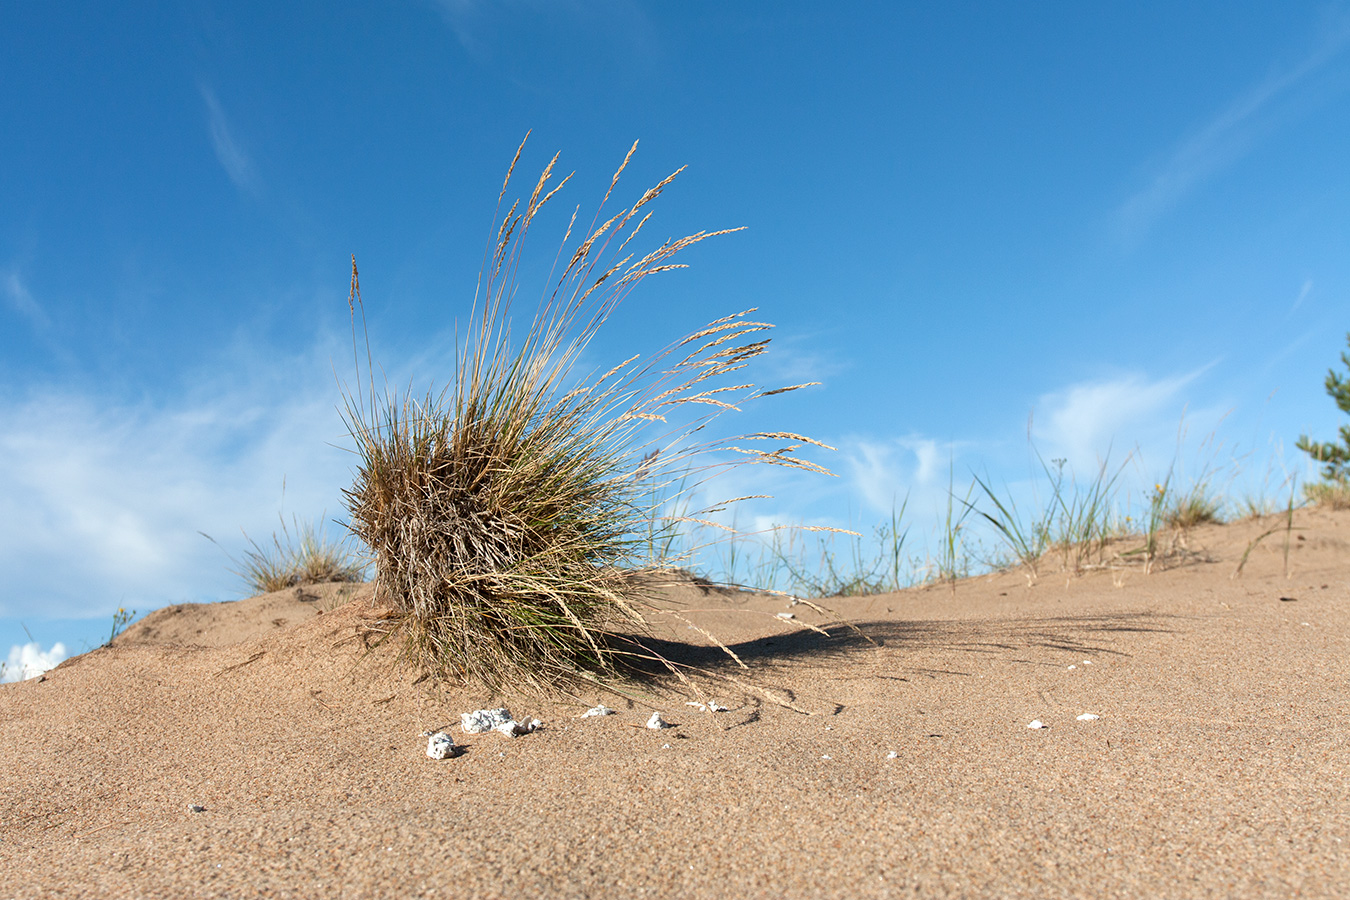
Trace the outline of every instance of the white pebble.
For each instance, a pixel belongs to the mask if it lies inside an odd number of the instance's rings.
[[[1071,670],[1076,670],[1077,666],[1072,664],[1067,667],[1068,670],[1073,671]]]
[[[657,730],[672,727],[669,723],[664,720],[659,712],[654,712],[646,724],[647,729]]]
[[[1077,716],[1077,721],[1094,721],[1099,719],[1100,715],[1089,713],[1085,713]]]
[[[453,755],[455,746],[451,736],[443,732],[437,732],[428,736],[428,742],[426,750],[426,754],[429,758],[441,760]]]
[[[497,708],[495,709],[484,709],[461,715],[461,727],[464,732],[470,734],[483,733],[497,728],[514,720],[509,710],[505,708]]]
[[[890,759],[894,759],[898,758],[898,753],[892,750],[888,753],[887,758]]]
[[[530,719],[525,722],[519,722],[511,720],[496,726],[493,730],[503,733],[510,737],[514,737],[532,733],[543,725],[542,721],[535,719]]]
[[[1034,720],[1026,726],[1030,729],[1045,729],[1050,727],[1039,720]]]
[[[616,711],[601,704],[584,712],[579,718],[597,717],[614,715]]]

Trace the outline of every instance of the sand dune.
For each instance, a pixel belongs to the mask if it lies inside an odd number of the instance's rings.
[[[1197,529],[1163,570],[1008,573],[932,588],[830,602],[862,635],[781,598],[673,585],[665,602],[727,642],[751,668],[741,672],[676,616],[656,623],[665,651],[719,669],[696,688],[729,710],[702,712],[668,679],[636,684],[628,698],[602,692],[550,702],[419,682],[387,645],[367,647],[381,617],[368,589],[324,585],[231,603],[167,608],[136,624],[112,646],[69,660],[40,679],[0,687],[0,897],[544,896],[549,897],[1350,896],[1350,513],[1299,511],[1292,535],[1267,536],[1235,579],[1237,560],[1269,521]],[[460,713],[501,704],[546,726],[519,738],[461,732]],[[463,752],[442,762],[427,758],[424,732],[447,728]],[[617,709],[614,717],[576,718],[597,701]],[[641,727],[656,710],[677,727],[658,731]]]

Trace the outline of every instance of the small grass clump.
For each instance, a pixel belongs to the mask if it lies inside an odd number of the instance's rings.
[[[523,240],[537,214],[571,176],[551,187],[556,155],[528,195],[495,221],[466,341],[458,346],[452,383],[439,392],[376,391],[373,378],[363,388],[357,354],[357,391],[347,391],[346,421],[359,458],[356,479],[346,493],[353,533],[370,548],[376,567],[376,597],[393,609],[409,660],[435,677],[475,682],[493,690],[534,688],[549,692],[616,675],[636,657],[651,657],[639,640],[647,589],[631,572],[635,564],[663,567],[671,530],[721,511],[736,500],[670,516],[654,530],[652,497],[688,496],[717,471],[740,464],[769,464],[824,471],[793,453],[811,440],[791,433],[755,433],[725,442],[699,443],[694,439],[711,418],[747,399],[794,390],[802,384],[768,391],[729,377],[767,349],[766,324],[741,313],[722,318],[664,348],[643,365],[635,355],[599,375],[578,375],[578,359],[619,302],[646,276],[679,267],[670,259],[685,248],[722,232],[703,232],[667,241],[643,256],[627,249],[652,214],[646,209],[679,172],[642,194],[632,206],[600,222],[603,208],[633,154],[629,150],[581,242],[570,246],[575,212],[558,256],[562,274],[548,288],[524,333],[512,333],[510,316]],[[349,307],[356,346],[355,314],[364,312],[354,259]],[[498,203],[505,197],[524,143],[508,170]],[[373,371],[367,335],[366,372]]]
[[[359,582],[365,579],[366,565],[354,558],[345,542],[326,538],[313,522],[302,523],[293,518],[294,531],[282,518],[282,530],[280,534],[273,532],[270,545],[248,538],[249,546],[235,570],[253,594],[261,594],[297,587],[334,582]]]
[[[1350,479],[1328,479],[1320,481],[1303,484],[1303,491],[1306,499],[1312,504],[1336,510],[1350,509]]]
[[[1196,485],[1191,489],[1174,497],[1164,512],[1163,521],[1170,528],[1185,530],[1204,524],[1217,524],[1222,522],[1222,503],[1202,483]]]
[[[1062,570],[1077,572],[1086,567],[1103,564],[1106,548],[1120,534],[1120,527],[1112,512],[1118,481],[1124,464],[1112,471],[1108,457],[1100,462],[1093,479],[1081,486],[1071,472],[1066,473],[1067,460],[1053,458],[1048,465],[1037,450],[1036,456],[1049,483],[1049,497],[1040,511],[1025,515],[1017,507],[1010,494],[1002,499],[987,481],[976,476],[972,488],[978,486],[991,505],[988,509],[978,509],[966,497],[966,509],[975,511],[991,526],[1017,563],[1027,566],[1033,580],[1049,551],[1058,551]]]

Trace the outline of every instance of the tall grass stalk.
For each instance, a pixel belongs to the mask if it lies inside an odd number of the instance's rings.
[[[627,569],[668,543],[650,530],[651,495],[688,497],[716,473],[738,465],[773,465],[824,473],[825,469],[796,455],[804,445],[826,446],[791,432],[757,432],[727,441],[700,440],[709,421],[747,401],[804,387],[758,388],[738,373],[767,349],[770,324],[750,318],[751,310],[720,318],[644,360],[636,354],[598,375],[577,372],[581,355],[621,301],[648,276],[681,267],[673,257],[692,245],[729,231],[702,232],[666,241],[643,255],[629,248],[651,216],[649,207],[680,172],[676,171],[602,222],[606,205],[637,145],[617,169],[590,225],[572,241],[578,213],[573,213],[558,255],[561,274],[549,284],[523,333],[511,327],[523,241],[537,215],[571,177],[555,182],[555,155],[527,195],[496,216],[465,343],[458,346],[452,383],[438,391],[376,389],[368,336],[362,377],[355,318],[366,320],[354,258],[349,299],[357,373],[355,389],[345,389],[345,420],[356,447],[359,470],[346,494],[353,532],[370,548],[376,564],[376,596],[397,611],[410,660],[433,675],[479,683],[493,689],[531,687],[551,691],[618,674],[626,661],[647,654],[638,638],[627,637],[643,625],[644,589]],[[672,528],[703,522],[743,498],[670,517]],[[498,201],[500,212],[525,143],[509,167]]]
[[[1059,459],[1053,479],[1054,500],[1058,507],[1055,533],[1051,540],[1062,555],[1064,570],[1079,571],[1089,565],[1102,563],[1106,547],[1118,532],[1114,518],[1114,500],[1117,483],[1126,463],[1111,470],[1108,453],[1099,464],[1093,479],[1080,489],[1076,478],[1070,473],[1070,490],[1065,491],[1063,482],[1065,462]]]
[[[1016,560],[1028,568],[1033,579],[1037,576],[1037,565],[1050,544],[1051,528],[1057,508],[1057,499],[1053,496],[1040,513],[1029,519],[1024,519],[1010,492],[1004,500],[994,490],[988,481],[975,476],[975,483],[993,507],[990,511],[975,509],[994,529],[999,538],[1008,546]],[[1058,485],[1052,481],[1053,488],[1058,491]]]
[[[954,593],[957,580],[969,573],[969,559],[963,551],[964,543],[963,529],[965,520],[973,508],[970,499],[976,487],[973,482],[963,499],[957,501],[954,489],[954,461],[949,460],[949,484],[946,499],[946,511],[942,526],[936,576],[938,582],[946,581]]]

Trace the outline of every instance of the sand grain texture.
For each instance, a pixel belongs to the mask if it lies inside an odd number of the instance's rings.
[[[1032,586],[1020,571],[937,587],[832,603],[879,647],[836,627],[828,639],[799,625],[826,622],[802,604],[784,622],[784,599],[679,586],[669,600],[730,644],[753,667],[749,679],[812,715],[797,713],[727,681],[703,684],[730,711],[706,714],[653,682],[636,702],[598,692],[568,704],[434,686],[395,665],[388,647],[365,653],[356,628],[378,621],[368,593],[323,588],[313,600],[290,593],[155,614],[111,646],[68,661],[44,678],[0,687],[0,897],[606,897],[1146,897],[1350,897],[1350,744],[1344,719],[1350,698],[1350,514],[1300,511],[1285,573],[1282,533],[1264,540],[1238,579],[1230,578],[1247,543],[1271,522],[1204,528],[1186,537],[1191,553],[1158,572],[1045,573]],[[525,737],[462,734],[459,713],[502,703],[547,725]],[[673,618],[658,625],[667,650],[691,661],[721,662],[697,633]],[[424,731],[448,727],[464,753],[442,762],[426,758]],[[679,727],[656,732],[640,727],[655,709]],[[599,700],[618,710],[614,717],[574,719]]]

